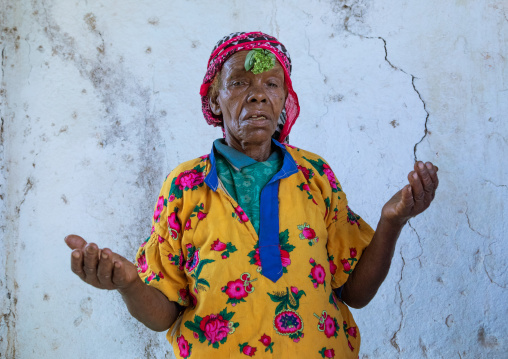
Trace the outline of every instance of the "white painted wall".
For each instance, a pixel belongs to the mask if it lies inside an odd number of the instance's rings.
[[[414,220],[402,233],[389,276],[370,306],[355,313],[364,337],[360,358],[506,358],[508,323],[507,223],[508,3],[501,0],[409,1],[374,2],[366,0],[303,1],[94,1],[4,0],[0,5],[2,67],[0,152],[1,156],[0,197],[2,249],[0,257],[0,358],[154,358],[173,357],[163,334],[152,333],[130,317],[117,293],[101,292],[83,284],[69,269],[70,252],[62,241],[66,234],[76,233],[130,257],[150,230],[150,218],[162,179],[177,163],[207,153],[220,131],[206,125],[202,116],[198,93],[210,51],[217,40],[230,32],[261,30],[277,36],[289,49],[294,63],[293,82],[303,110],[290,138],[292,144],[321,154],[330,161],[349,198],[351,207],[375,226],[383,203],[403,185],[415,159],[432,161],[440,167],[440,189],[430,210]]]

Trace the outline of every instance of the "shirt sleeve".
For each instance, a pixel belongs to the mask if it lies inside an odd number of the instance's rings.
[[[171,301],[176,302],[183,306],[189,305],[188,281],[184,269],[184,257],[182,249],[182,229],[180,215],[183,204],[183,198],[177,198],[170,191],[174,176],[172,172],[166,179],[163,185],[156,204],[152,221],[152,227],[150,237],[139,247],[136,257],[136,263],[138,270],[138,274],[145,283],[158,289]]]
[[[315,170],[315,175],[313,179],[321,191],[321,195],[325,203],[326,209],[324,218],[328,234],[327,248],[328,256],[332,278],[331,284],[333,289],[341,287],[345,283],[357,264],[363,251],[369,244],[373,236],[374,232],[370,226],[358,215],[349,207],[345,193],[343,192],[340,184],[327,162],[317,156],[313,158],[309,157],[303,157],[310,163]]]

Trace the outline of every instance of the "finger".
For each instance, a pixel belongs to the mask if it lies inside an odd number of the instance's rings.
[[[418,174],[423,186],[424,192],[424,207],[427,208],[430,204],[434,196],[434,190],[435,190],[433,182],[431,178],[428,170],[424,163],[420,161],[418,161],[416,166]]]
[[[113,253],[108,249],[106,248],[102,250],[99,261],[97,273],[98,280],[105,289],[113,289],[112,274],[113,276]]]
[[[72,272],[79,276],[82,280],[85,280],[85,274],[83,270],[83,254],[81,250],[77,249],[76,249],[72,252],[71,257],[71,268]]]
[[[433,183],[434,183],[434,189],[438,189],[437,188],[439,184],[439,180],[437,174],[438,169],[436,165],[435,167],[431,162],[427,162],[426,165],[428,171]]]
[[[85,279],[87,283],[97,286],[99,284],[97,276],[98,255],[99,251],[97,245],[93,243],[89,243],[89,244],[85,246],[84,253],[84,262],[83,269],[85,273],[86,277]]]
[[[115,285],[119,287],[123,287],[126,283],[126,279],[125,266],[119,259],[114,261],[113,277],[112,280]]]
[[[81,237],[77,235],[69,235],[64,238],[64,240],[68,246],[72,249],[83,249],[87,244],[87,242]]]
[[[403,207],[404,209],[404,213],[410,213],[414,205],[414,202],[412,192],[411,185],[407,184],[402,190],[402,198],[400,203]]]
[[[422,183],[416,171],[412,171],[408,176],[409,183],[410,183],[413,196],[414,206],[414,213],[411,215],[414,216],[420,213],[424,210],[424,198],[425,194],[423,188]]]

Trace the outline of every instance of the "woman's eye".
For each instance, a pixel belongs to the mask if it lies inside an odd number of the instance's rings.
[[[268,82],[268,86],[274,88],[278,87],[278,84],[274,82],[270,82],[269,84]]]

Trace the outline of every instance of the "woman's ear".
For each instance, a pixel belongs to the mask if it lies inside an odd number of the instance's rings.
[[[222,115],[222,110],[221,112],[220,106],[218,102],[218,98],[216,97],[209,97],[209,105],[214,115],[218,116]]]

